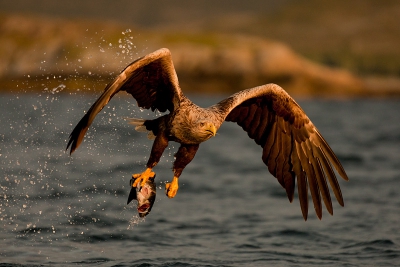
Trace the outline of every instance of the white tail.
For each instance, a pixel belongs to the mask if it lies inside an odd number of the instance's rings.
[[[136,131],[141,132],[148,132],[148,136],[147,134],[148,139],[153,140],[156,138],[156,137],[152,131],[147,130],[145,125],[144,124],[146,120],[142,119],[132,118],[125,118],[128,122],[128,123],[136,126],[135,129]]]

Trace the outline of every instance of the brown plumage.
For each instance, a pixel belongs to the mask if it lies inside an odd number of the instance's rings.
[[[136,99],[139,107],[169,113],[154,120],[131,119],[131,123],[135,125],[137,130],[148,130],[155,139],[147,165],[147,171],[134,176],[143,185],[149,178],[152,169],[158,162],[169,141],[175,141],[181,144],[173,166],[174,180],[166,185],[166,189],[168,197],[174,197],[178,189],[178,179],[186,165],[190,163],[196,153],[200,143],[212,137],[224,121],[234,121],[247,132],[249,137],[262,147],[262,159],[271,173],[285,189],[289,200],[293,201],[296,179],[300,203],[304,219],[307,219],[308,209],[308,189],[311,194],[317,216],[322,217],[321,197],[329,213],[333,213],[332,205],[327,180],[340,205],[344,205],[340,188],[333,167],[343,179],[349,180],[341,164],[327,143],[297,103],[278,85],[269,84],[241,91],[208,108],[200,108],[184,96],[180,88],[169,50],[164,48],[138,59],[125,68],[105,89],[103,93],[77,125],[70,135],[67,147],[71,154],[80,145],[87,130],[95,117],[114,95],[120,91],[126,91]]]

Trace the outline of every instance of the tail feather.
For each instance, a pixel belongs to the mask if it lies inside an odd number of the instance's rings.
[[[125,118],[128,122],[130,124],[138,126],[143,126],[146,120],[142,119],[134,118]]]
[[[125,119],[129,122],[128,123],[133,125],[136,126],[135,129],[136,131],[141,132],[147,132],[146,126],[144,124],[146,120],[142,119],[132,118],[127,118]]]
[[[148,130],[145,124],[146,120],[142,119],[132,118],[126,118],[126,119],[130,125],[131,124],[135,126],[135,130],[139,132],[148,132],[148,136],[147,134],[148,139],[153,140],[154,140],[156,136],[155,135],[152,130]]]
[[[147,137],[149,140],[154,140],[156,137],[152,131],[149,131]]]

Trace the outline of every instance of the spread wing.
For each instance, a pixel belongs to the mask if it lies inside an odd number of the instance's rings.
[[[262,160],[268,167],[270,173],[274,175],[285,189],[289,200],[293,200],[295,185],[295,180],[297,176],[297,185],[300,204],[304,219],[307,220],[308,208],[308,189],[310,190],[317,216],[321,219],[322,215],[321,196],[329,213],[333,215],[333,210],[327,180],[340,205],[344,205],[342,194],[335,174],[332,165],[343,179],[349,180],[342,166],[332,150],[301,108],[282,88],[274,84],[269,84],[239,92],[215,105],[213,109],[224,117],[226,121],[235,122],[245,130],[250,138],[254,139],[257,144],[263,147]]]
[[[96,116],[117,92],[124,91],[130,94],[136,99],[138,106],[146,109],[157,110],[161,112],[172,111],[179,105],[182,95],[178,82],[178,79],[173,64],[169,49],[164,48],[140,58],[130,64],[111,82],[107,85],[103,93],[91,107],[83,118],[78,123],[70,135],[67,149],[71,148],[70,153],[73,153],[79,146],[83,139],[86,132]]]

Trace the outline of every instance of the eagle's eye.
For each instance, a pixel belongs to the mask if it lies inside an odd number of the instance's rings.
[[[200,127],[202,127],[206,124],[203,122],[202,122],[200,123]]]

